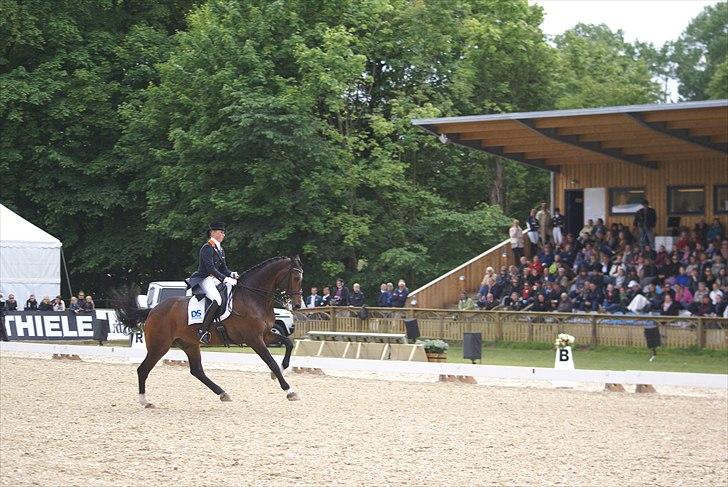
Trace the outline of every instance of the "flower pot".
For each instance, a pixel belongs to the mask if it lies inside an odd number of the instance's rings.
[[[447,362],[447,353],[442,353],[426,352],[426,357],[427,355],[428,362]]]

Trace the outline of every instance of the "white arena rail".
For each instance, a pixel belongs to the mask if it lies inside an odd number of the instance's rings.
[[[728,390],[728,374],[716,374],[641,371],[577,370],[560,370],[549,368],[418,362],[366,360],[317,357],[293,356],[291,360],[291,367],[314,368],[328,370],[370,372],[382,373],[469,376],[477,378],[525,380],[586,382],[590,383],[641,384],[711,388]],[[139,362],[145,357],[145,350],[141,348],[46,344],[22,342],[0,342],[0,351],[51,355],[56,354],[109,358],[124,358]],[[248,353],[206,352],[202,352],[203,364],[220,363],[241,365],[254,367],[262,372],[268,371],[267,367],[257,355]],[[180,350],[170,350],[162,359],[187,360],[186,355]]]

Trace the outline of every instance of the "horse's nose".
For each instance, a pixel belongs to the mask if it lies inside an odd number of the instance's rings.
[[[294,304],[293,307],[294,310],[297,310],[301,308],[301,305],[299,304]]]

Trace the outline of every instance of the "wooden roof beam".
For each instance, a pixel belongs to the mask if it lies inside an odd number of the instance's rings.
[[[651,129],[656,132],[667,135],[676,139],[682,140],[698,146],[722,153],[723,154],[728,154],[728,144],[716,143],[712,142],[709,137],[692,135],[688,129],[681,129],[669,128],[666,122],[661,122],[647,121],[643,113],[629,112],[624,114],[642,125]]]
[[[499,147],[486,147],[482,145],[480,141],[474,140],[459,140],[457,134],[448,136],[448,140],[452,143],[466,147],[475,149],[486,152],[490,154],[509,159],[511,159],[536,168],[553,172],[559,172],[558,166],[546,166],[545,161],[541,160],[529,159],[518,153],[506,153]]]
[[[557,129],[553,128],[538,128],[532,119],[520,119],[519,122],[530,129],[548,138],[593,152],[602,156],[606,156],[620,161],[653,169],[657,169],[657,165],[653,162],[646,160],[639,156],[623,154],[621,150],[603,148],[599,142],[590,142],[582,141],[578,135],[560,135]]]

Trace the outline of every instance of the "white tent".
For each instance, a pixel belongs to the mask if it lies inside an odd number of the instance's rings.
[[[61,271],[60,266],[62,244],[58,239],[24,219],[0,203],[0,290],[6,299],[10,293],[14,294],[21,308],[30,294],[34,294],[39,303],[46,294],[52,298],[60,294]]]

